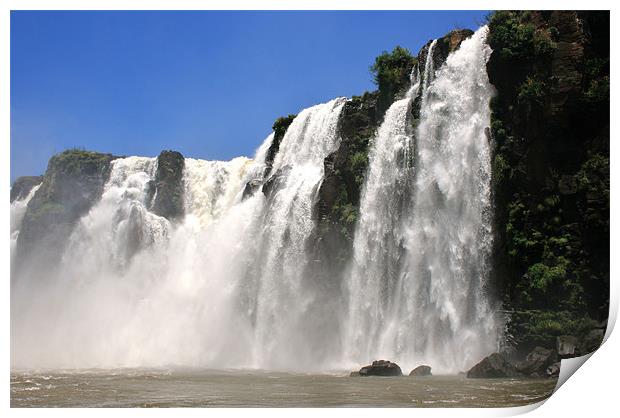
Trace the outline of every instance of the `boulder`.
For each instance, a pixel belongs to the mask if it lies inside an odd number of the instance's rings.
[[[560,358],[568,358],[577,356],[577,350],[576,350],[578,342],[577,337],[568,335],[564,335],[562,336],[558,336],[556,340],[556,345],[558,354]]]
[[[431,367],[426,365],[420,365],[414,369],[410,372],[409,376],[431,376]]]
[[[592,329],[588,334],[586,334],[583,338],[579,345],[579,350],[580,354],[584,354],[592,352],[598,349],[602,343],[605,335],[605,329]]]
[[[517,365],[517,369],[519,372],[532,377],[542,377],[546,375],[546,369],[558,360],[557,352],[553,349],[548,349],[541,347],[536,347],[526,356],[525,360]]]
[[[467,373],[467,378],[493,378],[516,377],[522,376],[521,375],[513,364],[511,364],[501,353],[493,353],[471,368]]]
[[[402,376],[402,372],[400,367],[395,363],[389,361],[383,360],[376,360],[370,365],[363,367],[359,370],[359,376]]]
[[[551,377],[551,378],[555,377],[559,377],[560,369],[560,362],[556,362],[549,366],[548,366],[545,373],[547,377]]]

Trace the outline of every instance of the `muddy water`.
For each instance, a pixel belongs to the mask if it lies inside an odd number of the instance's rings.
[[[551,395],[557,380],[539,379],[468,379],[463,376],[401,377],[350,377],[342,375],[307,375],[248,371],[168,370],[123,369],[116,370],[50,371],[12,371],[11,376],[11,407],[259,407],[498,407],[519,406],[537,402]]]

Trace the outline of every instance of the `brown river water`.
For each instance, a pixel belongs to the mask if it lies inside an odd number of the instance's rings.
[[[341,374],[309,375],[254,371],[118,369],[114,370],[46,371],[11,371],[11,407],[501,407],[520,406],[538,402],[548,398],[554,390],[557,380],[553,379],[468,379],[463,376],[399,377],[351,377]]]

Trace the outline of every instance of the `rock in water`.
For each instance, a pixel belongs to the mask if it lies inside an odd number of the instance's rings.
[[[517,366],[517,370],[522,373],[534,377],[541,377],[546,375],[546,369],[558,360],[557,352],[552,349],[548,349],[541,347],[535,347],[526,357],[524,361]]]
[[[557,351],[560,358],[568,358],[577,356],[576,349],[578,341],[576,337],[568,335],[558,336],[556,341],[557,347]]]
[[[374,362],[372,364],[361,368],[359,372],[359,376],[402,376],[402,372],[400,367],[395,363],[389,361],[383,360],[372,361]]]
[[[431,367],[426,365],[422,365],[417,367],[410,372],[409,376],[431,376]]]
[[[545,373],[547,377],[559,377],[561,363],[559,362],[555,362],[557,363],[554,363],[548,367],[547,368]]]
[[[498,353],[493,353],[471,368],[467,373],[467,378],[492,378],[515,377],[521,376],[514,365],[507,361],[504,356]]]

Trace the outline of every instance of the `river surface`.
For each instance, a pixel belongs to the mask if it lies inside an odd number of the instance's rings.
[[[401,377],[351,377],[341,374],[312,375],[251,371],[121,369],[113,370],[97,370],[72,371],[12,371],[11,376],[11,407],[500,407],[521,406],[541,401],[550,396],[556,385],[556,379],[468,379],[463,376]]]

